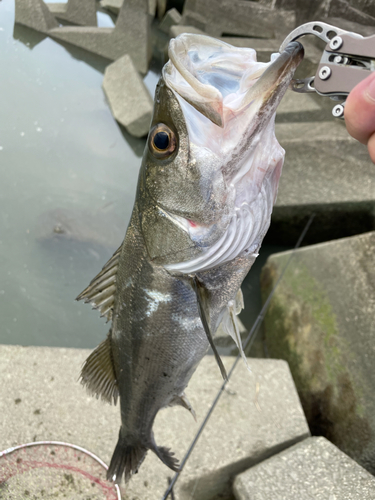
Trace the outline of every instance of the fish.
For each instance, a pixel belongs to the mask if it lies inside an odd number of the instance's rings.
[[[274,134],[275,112],[293,77],[295,70],[303,58],[303,46],[297,42],[290,43],[282,54],[273,55],[269,63],[257,63],[255,50],[235,47],[206,35],[182,34],[169,42],[169,62],[164,67],[155,92],[154,112],[139,174],[134,207],[123,243],[113,256],[77,299],[91,303],[111,324],[107,337],[88,357],[81,371],[81,382],[95,396],[114,403],[119,399],[121,422],[118,440],[107,473],[107,479],[120,483],[123,477],[126,483],[137,472],[149,449],[155,453],[164,464],[174,471],[179,471],[179,462],[170,448],[156,443],[152,429],[156,415],[164,407],[179,405],[196,415],[184,391],[203,356],[212,348],[223,377],[227,376],[214,342],[215,332],[221,323],[236,342],[244,358],[236,317],[243,306],[241,284],[256,258],[269,225],[285,154]]]

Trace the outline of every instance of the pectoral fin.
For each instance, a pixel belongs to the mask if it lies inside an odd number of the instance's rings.
[[[76,299],[77,301],[84,299],[85,303],[91,303],[94,309],[99,309],[101,316],[105,316],[109,322],[112,318],[112,313],[116,291],[116,284],[118,265],[122,244],[120,247],[102,269],[102,271],[91,281],[89,285]]]
[[[191,279],[192,286],[196,294],[197,298],[198,308],[200,316],[207,338],[212,349],[217,362],[224,380],[227,380],[227,374],[224,366],[219,354],[218,353],[212,337],[209,325],[209,308],[208,301],[209,293],[205,286],[194,275]]]

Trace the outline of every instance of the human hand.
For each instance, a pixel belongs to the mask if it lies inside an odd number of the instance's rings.
[[[355,87],[350,93],[346,101],[344,114],[346,126],[349,133],[356,139],[362,143],[367,145],[372,162],[375,163],[375,71]]]

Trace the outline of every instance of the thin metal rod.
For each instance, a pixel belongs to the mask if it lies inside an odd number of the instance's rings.
[[[175,474],[161,500],[167,500],[168,496],[173,492],[173,488],[177,481],[198,440],[204,429],[220,398],[236,366],[241,358],[239,353],[237,357],[228,373],[228,377],[223,382],[212,404],[198,430],[184,457],[181,462],[180,471]],[[289,265],[296,251],[300,246],[306,234],[309,229],[316,214],[312,214],[309,219],[304,228],[294,248],[275,285],[269,295],[254,323],[243,345],[244,350],[248,347],[250,341],[256,339],[254,334],[258,329],[263,320],[271,300]]]

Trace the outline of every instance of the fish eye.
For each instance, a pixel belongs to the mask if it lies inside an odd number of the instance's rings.
[[[156,158],[163,159],[167,158],[172,155],[176,148],[177,143],[175,134],[169,127],[164,124],[158,124],[151,130],[149,138],[149,148],[151,152]]]

